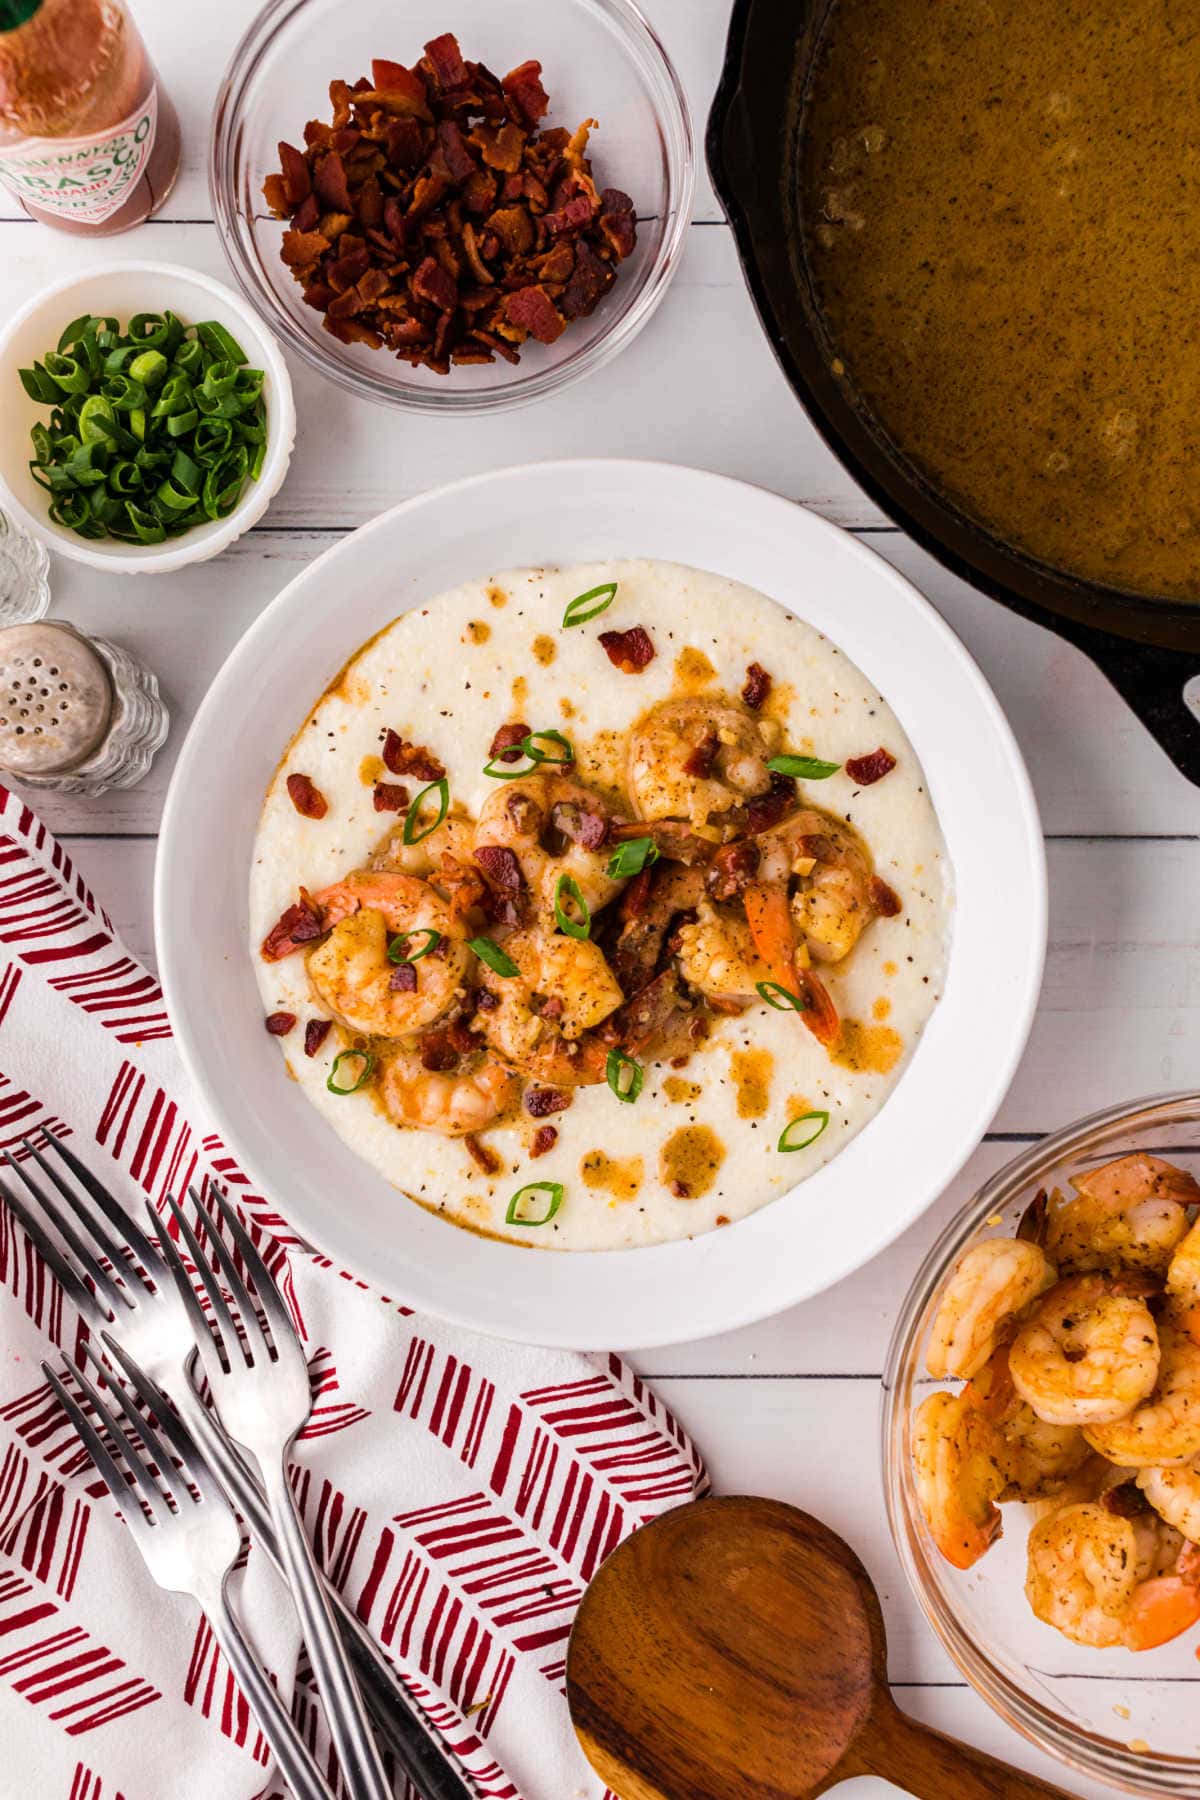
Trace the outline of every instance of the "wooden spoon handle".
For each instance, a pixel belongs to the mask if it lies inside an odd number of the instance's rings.
[[[853,1759],[863,1772],[875,1774],[899,1786],[919,1800],[1074,1800],[1067,1792],[1001,1762],[983,1752],[922,1725],[892,1705],[873,1721],[869,1734],[854,1746]]]

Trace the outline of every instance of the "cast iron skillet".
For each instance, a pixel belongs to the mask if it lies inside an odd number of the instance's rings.
[[[945,565],[1011,609],[1057,632],[1092,656],[1185,776],[1200,786],[1200,605],[1141,596],[1068,576],[1034,560],[992,535],[933,488],[830,369],[832,353],[816,305],[800,232],[800,145],[806,86],[812,52],[829,0],[735,0],[724,66],[708,124],[707,155],[711,176],[735,234],[745,275],[765,330],[789,381],[834,452],[877,504]]]

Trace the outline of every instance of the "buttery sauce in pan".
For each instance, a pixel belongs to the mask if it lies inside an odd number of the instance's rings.
[[[1200,7],[1195,0],[833,0],[812,78],[802,171],[807,249],[834,351],[851,383],[900,449],[965,511],[1038,559],[1094,581],[1160,595],[1200,601]]]

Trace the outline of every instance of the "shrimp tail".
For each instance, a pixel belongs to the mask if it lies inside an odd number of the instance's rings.
[[[802,1015],[809,1030],[826,1047],[836,1041],[840,1031],[840,1018],[827,988],[812,971],[798,967],[795,929],[785,884],[781,882],[754,882],[747,885],[743,898],[746,916],[756,951],[768,969],[772,979],[789,992],[797,993],[804,1003]]]
[[[1121,1640],[1130,1651],[1143,1651],[1158,1647],[1183,1633],[1200,1620],[1200,1590],[1191,1582],[1174,1575],[1154,1578],[1141,1582],[1136,1589],[1123,1623]]]

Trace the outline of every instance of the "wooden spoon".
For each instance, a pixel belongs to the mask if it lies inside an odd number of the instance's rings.
[[[733,1496],[700,1501],[668,1513],[627,1540],[603,1566],[582,1601],[569,1646],[566,1684],[573,1722],[592,1767],[623,1800],[808,1800],[852,1776],[878,1775],[923,1800],[1066,1800],[1071,1796],[915,1722],[895,1706],[887,1684],[885,1633],[877,1596],[866,1570],[847,1544],[819,1521],[781,1502]]]

